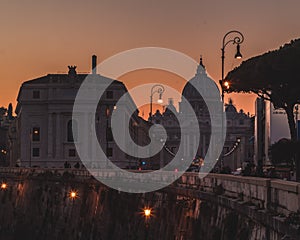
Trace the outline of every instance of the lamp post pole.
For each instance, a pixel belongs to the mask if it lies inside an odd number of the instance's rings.
[[[226,46],[230,43],[238,45],[237,46],[237,52],[236,50],[235,58],[240,59],[242,58],[242,54],[240,52],[240,44],[243,43],[244,39],[244,37],[242,33],[238,31],[234,30],[233,30],[226,33],[223,38],[222,43],[221,53],[222,53],[221,57],[222,61],[222,71],[221,80],[219,80],[219,82],[221,89],[221,97],[223,104],[223,108],[224,106],[224,96],[225,90],[228,90],[229,88],[229,83],[224,79],[225,51]],[[223,168],[223,151],[221,154],[221,168]],[[224,132],[224,127],[223,118],[222,121],[222,136],[225,137],[223,136]],[[227,37],[230,35],[233,37],[228,40],[227,41]]]
[[[108,152],[109,146],[108,142],[109,138],[108,139],[109,129],[109,122],[110,110],[109,105],[106,105],[106,168],[108,168]]]
[[[149,119],[151,120],[152,115],[153,101],[153,95],[156,93],[160,94],[159,95],[158,103],[162,103],[162,95],[165,90],[163,85],[159,84],[154,84],[156,85],[153,85],[151,89],[150,102],[150,106]]]
[[[222,57],[221,55],[222,63],[222,77],[220,81],[221,91],[222,89],[222,101],[224,101],[224,93],[225,91],[224,87],[228,89],[229,87],[229,85],[223,85],[225,84],[224,75],[225,54],[225,50],[226,46],[230,43],[238,45],[237,46],[237,51],[235,55],[235,58],[240,59],[242,58],[242,56],[240,52],[240,44],[243,43],[244,39],[244,37],[242,33],[238,31],[234,30],[233,30],[226,33],[223,38],[221,52],[222,50]],[[227,41],[226,40],[227,36],[229,36],[230,35],[234,35],[234,37]]]

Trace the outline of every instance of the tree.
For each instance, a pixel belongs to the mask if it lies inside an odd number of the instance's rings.
[[[229,72],[226,78],[230,83],[230,87],[229,92],[253,92],[264,99],[272,102],[275,108],[280,108],[284,109],[287,115],[291,138],[292,141],[296,141],[297,137],[295,121],[293,112],[295,104],[300,103],[300,39],[293,40],[288,44],[286,44],[278,49],[250,59],[243,62],[240,66]]]
[[[271,160],[273,165],[281,165],[279,164],[292,165],[293,163],[293,159],[299,148],[299,143],[293,142],[291,140],[283,138],[273,144],[272,144],[270,149],[271,151],[272,158]]]
[[[254,57],[244,62],[238,67],[227,74],[226,79],[230,84],[229,92],[252,92],[264,99],[272,102],[275,109],[280,108],[284,109],[287,115],[292,143],[297,141],[297,136],[295,120],[293,112],[295,105],[300,103],[300,39],[292,40],[292,41],[276,50],[268,52],[259,56]],[[297,181],[300,181],[300,163],[299,154],[295,154],[296,174]]]
[[[7,111],[7,109],[3,107],[0,107],[0,122],[3,121],[5,115]]]
[[[7,115],[10,121],[11,120],[13,119],[13,108],[11,102],[8,107],[7,114]]]

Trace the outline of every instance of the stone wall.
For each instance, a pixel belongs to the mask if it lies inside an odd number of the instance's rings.
[[[201,179],[198,174],[190,173],[185,174],[176,182],[170,186],[159,191],[145,194],[132,194],[119,192],[108,188],[91,177],[88,172],[81,170],[72,170],[58,169],[52,170],[38,169],[0,168],[0,175],[3,181],[7,182],[9,188],[0,191],[0,239],[31,239],[98,239],[174,239],[178,240],[189,239],[221,240],[242,239],[256,240],[266,239],[279,240],[285,235],[289,235],[294,239],[300,239],[299,227],[287,216],[291,213],[295,213],[299,206],[299,184],[275,180],[211,174]],[[153,209],[153,216],[146,221],[141,212],[146,205]],[[69,198],[69,194],[72,189],[77,191],[79,197],[73,200]]]

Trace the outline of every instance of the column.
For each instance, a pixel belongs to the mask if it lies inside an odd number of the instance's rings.
[[[62,141],[61,132],[62,131],[61,126],[61,113],[57,113],[56,116],[56,140],[55,138],[56,144],[56,149],[55,160],[58,161],[58,160],[62,160],[62,151],[61,147],[63,143]]]
[[[52,159],[53,157],[53,115],[54,114],[50,113],[48,115],[48,144],[47,148],[48,154],[48,159]]]

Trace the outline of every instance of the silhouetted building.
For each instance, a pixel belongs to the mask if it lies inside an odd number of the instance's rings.
[[[20,89],[17,100],[18,102],[16,110],[17,116],[17,134],[20,141],[20,160],[22,166],[59,167],[63,167],[66,160],[72,167],[80,160],[74,142],[81,144],[86,144],[77,139],[77,132],[80,127],[76,121],[72,120],[72,112],[75,98],[79,88],[84,80],[89,75],[85,74],[78,74],[76,71],[76,66],[69,66],[69,70],[68,74],[49,74],[23,83]],[[112,84],[108,87],[102,96],[97,107],[96,116],[89,114],[85,116],[88,120],[95,119],[95,122],[98,141],[103,150],[111,161],[119,166],[124,168],[137,165],[137,159],[127,155],[118,148],[113,138],[111,130],[111,115],[119,98],[128,91],[122,82],[115,80],[111,80]],[[136,124],[140,121],[137,110],[131,117],[130,131],[133,135],[133,138],[137,138]],[[94,81],[102,82],[108,79],[96,73],[96,56],[93,56],[92,62],[93,66],[93,72],[92,76]],[[129,110],[137,108],[132,100],[127,102],[127,107]],[[88,154],[93,154],[93,149],[89,149]],[[89,129],[85,129],[89,135]],[[90,162],[92,168],[94,163]]]
[[[12,104],[9,104],[8,109],[1,107],[0,110],[0,166],[7,166],[9,165],[10,153],[11,153],[10,149],[10,128],[11,126],[14,122],[14,118],[12,115]]]
[[[177,118],[182,118],[191,115],[186,104],[190,104],[197,117],[197,122],[185,121],[185,127],[193,126],[195,124],[199,124],[200,134],[200,144],[196,147],[196,133],[192,131],[185,136],[187,144],[186,151],[193,149],[198,149],[195,158],[204,158],[208,150],[214,151],[214,148],[209,148],[211,133],[211,124],[210,115],[205,100],[210,102],[219,101],[218,97],[209,95],[211,92],[206,84],[208,77],[201,58],[196,74],[185,86],[182,93],[182,99],[179,105],[179,112],[177,112],[173,104],[173,100],[169,100],[169,104],[166,106],[166,110],[161,114],[158,110],[149,120],[149,122],[162,124],[167,131],[168,137],[163,150],[160,154],[159,159],[153,160],[156,164],[159,160],[161,166],[170,162],[178,150],[181,138],[180,127]],[[227,135],[222,154],[223,158],[223,166],[228,167],[232,170],[245,166],[245,163],[253,162],[253,137],[254,125],[253,118],[243,112],[242,110],[238,112],[231,99],[225,108],[227,119]],[[204,96],[201,96],[194,86],[204,87]],[[217,127],[217,131],[222,131],[221,122]],[[221,165],[220,159],[215,167],[220,169]],[[222,109],[215,109],[215,112],[221,113]],[[160,141],[158,132],[158,137],[157,141]],[[210,143],[214,146],[214,142]]]

